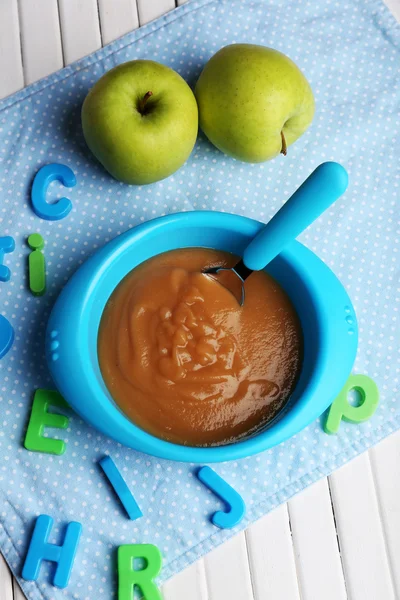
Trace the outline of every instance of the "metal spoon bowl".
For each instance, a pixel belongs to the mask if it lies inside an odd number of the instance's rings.
[[[218,266],[206,269],[203,273],[211,277],[231,291],[241,307],[245,300],[245,281],[252,272],[264,269],[284,248],[288,243],[292,241],[310,225],[346,191],[348,184],[348,175],[343,166],[335,162],[325,162],[317,167],[287,201],[262,230],[257,234],[244,251],[242,260],[231,268]]]

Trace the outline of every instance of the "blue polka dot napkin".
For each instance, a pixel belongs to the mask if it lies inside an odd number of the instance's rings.
[[[166,579],[236,532],[216,530],[208,518],[221,504],[195,479],[194,466],[159,460],[125,448],[99,434],[73,414],[67,431],[56,431],[68,444],[63,457],[27,452],[22,444],[35,388],[52,386],[44,357],[44,330],[51,306],[64,283],[89,254],[120,233],[152,217],[183,210],[206,209],[225,210],[268,221],[282,203],[321,161],[337,160],[349,170],[351,184],[345,196],[300,238],[326,262],[346,286],[359,318],[360,336],[355,371],[370,375],[380,387],[381,403],[373,418],[362,425],[342,424],[338,436],[325,435],[318,420],[291,440],[260,455],[214,468],[243,495],[248,510],[242,528],[320,477],[332,471],[400,426],[400,402],[395,390],[399,368],[399,233],[398,224],[400,135],[399,130],[400,92],[399,86],[400,28],[379,0],[299,2],[295,0],[196,0],[67,68],[0,102],[0,235],[13,235],[17,249],[4,257],[13,274],[9,283],[0,283],[0,310],[15,328],[15,343],[7,356],[0,360],[0,547],[15,574],[19,577],[35,517],[43,512],[55,518],[52,541],[57,542],[66,522],[77,520],[84,526],[69,587],[63,592],[49,585],[50,566],[45,564],[36,583],[20,582],[30,600],[67,598],[108,600],[116,594],[115,559],[120,543],[157,543],[164,556],[162,579]],[[88,90],[105,71],[128,59],[148,58],[170,65],[193,85],[207,59],[221,47],[232,42],[251,42],[271,46],[288,54],[303,69],[315,92],[317,110],[312,128],[283,156],[261,165],[244,164],[222,155],[201,135],[187,164],[167,180],[145,187],[129,187],[111,179],[90,154],[81,135],[80,106]],[[73,204],[72,212],[61,222],[42,221],[32,213],[29,201],[30,182],[39,167],[50,162],[63,162],[74,170],[79,184],[67,193]],[[135,522],[128,521],[96,462],[107,453],[113,457],[145,515]],[[27,235],[37,231],[44,237],[48,274],[48,292],[42,297],[33,297],[27,290]],[[50,196],[56,198],[67,191],[53,183]]]

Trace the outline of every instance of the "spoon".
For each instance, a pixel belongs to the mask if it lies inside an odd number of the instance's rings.
[[[244,303],[245,297],[244,281],[250,276],[252,272],[262,270],[292,241],[311,224],[346,191],[348,184],[348,175],[344,167],[335,162],[325,162],[318,166],[286,202],[262,230],[257,234],[246,248],[240,261],[234,266],[230,268],[219,266],[206,269],[202,272],[211,277],[229,289],[242,307]]]

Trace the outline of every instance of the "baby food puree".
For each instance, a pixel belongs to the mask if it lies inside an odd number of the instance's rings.
[[[132,270],[115,289],[105,308],[100,325],[98,343],[99,362],[104,380],[114,400],[132,421],[155,436],[175,443],[194,446],[223,445],[242,438],[254,432],[270,421],[286,403],[295,385],[300,370],[302,357],[302,335],[298,317],[288,297],[273,278],[264,272],[255,272],[246,281],[246,299],[242,308],[228,290],[202,273],[202,269],[218,265],[233,266],[238,260],[231,254],[204,248],[177,249],[155,256]]]

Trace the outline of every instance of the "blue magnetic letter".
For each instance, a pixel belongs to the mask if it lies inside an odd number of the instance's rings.
[[[3,265],[4,254],[13,252],[15,248],[15,243],[14,239],[10,236],[0,237],[0,281],[7,282],[10,278],[11,274],[10,270],[7,266]]]
[[[72,204],[69,199],[64,197],[52,204],[46,203],[46,195],[48,187],[52,181],[56,180],[62,183],[66,187],[70,188],[76,186],[76,179],[72,170],[68,166],[61,164],[53,163],[44,166],[39,170],[34,179],[31,192],[31,198],[34,212],[42,219],[51,220],[59,220],[67,216],[72,208]]]
[[[135,520],[143,516],[141,511],[126,483],[112,459],[108,456],[105,456],[99,463],[105,474],[113,487],[115,492],[119,498],[128,515],[131,520]]]
[[[42,561],[44,560],[57,563],[57,567],[53,580],[53,585],[62,588],[67,587],[72,569],[82,529],[81,523],[75,522],[70,522],[67,526],[63,546],[58,546],[47,542],[53,524],[53,520],[50,516],[44,515],[40,515],[37,519],[22,572],[22,578],[26,580],[36,581],[38,577]]]
[[[14,330],[10,323],[4,316],[0,314],[0,359],[9,351],[13,343],[14,339]]]
[[[239,493],[235,490],[213,470],[207,466],[200,468],[197,474],[198,479],[217,495],[220,499],[224,501],[229,508],[228,512],[218,511],[212,515],[212,521],[214,525],[222,529],[235,527],[243,519],[246,509],[245,504]]]

